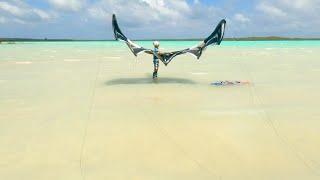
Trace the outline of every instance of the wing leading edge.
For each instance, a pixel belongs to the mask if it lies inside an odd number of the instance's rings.
[[[178,51],[162,53],[157,54],[157,57],[167,66],[176,56],[188,53],[194,56],[198,59],[200,58],[204,50],[210,45],[220,45],[221,41],[223,40],[225,29],[226,24],[226,20],[222,19],[210,36],[208,37],[202,42],[198,45],[190,48]],[[142,52],[145,52],[149,54],[153,54],[153,50],[144,48],[134,43],[125,36],[120,29],[118,25],[117,20],[115,15],[113,15],[112,20],[113,29],[115,38],[117,40],[124,41],[135,56]]]
[[[118,24],[117,21],[115,14],[113,14],[112,21],[113,30],[115,39],[117,40],[124,41],[127,45],[133,54],[136,56],[140,53],[146,51],[152,51],[148,49],[146,49],[134,43],[124,35],[120,29]]]
[[[210,45],[220,45],[223,39],[225,30],[226,22],[226,20],[222,19],[210,36],[208,37],[202,42],[198,45],[190,48],[179,51],[167,53],[165,53],[159,56],[162,56],[161,61],[166,65],[170,63],[173,58],[179,55],[183,54],[188,53],[194,56],[198,59],[200,58],[204,50]]]

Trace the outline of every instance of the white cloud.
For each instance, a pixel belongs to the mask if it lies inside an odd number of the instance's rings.
[[[0,10],[1,10],[16,16],[23,16],[25,14],[25,10],[22,9],[18,7],[7,2],[2,1],[1,3],[0,1]]]
[[[157,11],[159,11],[159,13],[167,14],[169,15],[179,13],[179,16],[181,13],[185,13],[190,11],[190,8],[187,2],[183,0],[177,0],[173,1],[167,0],[141,0],[141,1],[146,3],[153,9]]]
[[[111,26],[111,17],[114,12],[117,16],[120,24],[124,31],[127,31],[129,37],[134,38],[196,38],[203,37],[209,34],[221,19],[225,18],[223,9],[216,8],[212,5],[208,6],[200,2],[195,4],[186,0],[138,0],[134,1],[120,0],[98,0],[88,8],[88,13],[93,21],[98,20],[98,23],[108,24],[106,25]]]
[[[47,23],[48,27],[34,25],[33,27],[42,30],[48,31],[52,34],[61,34],[65,37],[71,34],[77,37],[80,32],[90,37],[109,38],[113,37],[111,31],[106,30],[106,26],[111,29],[111,17],[113,13],[117,14],[120,25],[128,36],[132,38],[195,38],[204,37],[213,30],[217,22],[223,18],[227,19],[227,27],[226,35],[237,36],[285,35],[311,36],[320,36],[320,0],[253,0],[253,6],[247,6],[245,10],[240,7],[226,2],[212,3],[210,1],[192,0],[45,0],[50,6],[40,8],[36,2],[40,2],[40,0],[0,0],[0,23],[35,24],[39,22],[43,23]],[[79,30],[78,34],[74,35],[75,28]],[[59,27],[58,31],[52,30],[56,27]],[[250,2],[243,2],[247,5]],[[303,27],[304,31],[300,31]]]
[[[218,9],[212,6],[208,6],[202,5],[198,0],[198,3],[190,5],[186,0],[139,0],[135,1],[119,0],[99,0],[88,8],[90,16],[97,19],[102,19],[104,20],[109,17],[110,18],[113,13],[115,13],[122,18],[125,23],[131,26],[139,24],[140,25],[155,24],[159,23],[163,26],[170,24],[186,24],[203,22],[207,24],[209,22],[214,22],[218,19],[225,18],[222,16],[216,16],[223,11]]]
[[[49,14],[42,10],[38,9],[32,9],[31,11],[37,15],[42,19],[47,20],[52,18],[52,15]]]
[[[29,5],[22,1],[18,0],[13,0],[9,2],[1,1],[0,4],[0,13],[3,17],[4,18],[8,20],[4,22],[12,22],[13,22],[21,24],[22,23],[24,24],[30,22],[34,22],[46,20],[50,20],[56,16],[51,12],[46,12],[43,10],[37,8],[31,7]]]
[[[102,8],[98,7],[91,7],[93,8],[89,8],[88,11],[89,15],[92,17],[99,19],[106,19],[111,17],[111,14],[106,11]]]
[[[274,17],[286,17],[287,15],[288,14],[281,9],[277,7],[275,7],[275,6],[265,2],[260,2],[262,3],[258,4],[257,9],[260,11],[264,12],[266,15]]]
[[[273,17],[277,16],[278,17],[287,17],[299,19],[308,17],[314,19],[319,17],[320,5],[320,1],[318,0],[271,0],[267,2],[266,1],[262,1],[257,5],[257,9],[260,11],[264,12],[268,15],[272,15]]]
[[[271,0],[267,1],[263,0],[257,4],[256,8],[257,12],[255,12],[255,25],[254,29],[258,32],[264,29],[265,32],[269,31],[270,36],[278,32],[281,35],[300,36],[315,36],[319,37],[320,27],[320,0]],[[258,28],[263,25],[262,29]],[[305,29],[302,32],[301,29]],[[263,12],[262,14],[259,12]]]
[[[92,17],[100,19],[108,15],[109,17],[112,13],[116,13],[124,17],[130,18],[130,20],[137,18],[141,21],[148,23],[150,22],[170,19],[180,19],[184,17],[184,14],[189,13],[191,10],[188,4],[185,0],[177,0],[173,1],[169,0],[141,0],[135,1],[117,0],[100,0],[93,5],[89,9],[89,13]]]
[[[67,11],[78,11],[83,8],[86,3],[86,0],[48,0],[50,4],[54,6],[57,9],[59,9]]]
[[[297,9],[304,10],[308,10],[316,8],[319,8],[320,2],[320,1],[316,0],[279,0],[279,4],[281,4],[285,6]]]
[[[234,15],[234,19],[239,22],[243,23],[247,23],[250,22],[250,19],[244,15],[240,13],[238,13]]]

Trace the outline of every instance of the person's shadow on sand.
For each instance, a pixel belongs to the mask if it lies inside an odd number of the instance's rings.
[[[121,78],[113,79],[109,81],[108,80],[105,84],[109,86],[116,85],[126,85],[143,84],[197,84],[193,81],[188,79],[180,78],[171,78],[161,77],[155,80],[151,79],[153,78],[147,77],[149,78]]]

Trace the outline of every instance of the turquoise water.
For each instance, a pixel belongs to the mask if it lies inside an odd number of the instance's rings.
[[[221,47],[246,47],[271,48],[278,48],[299,47],[320,47],[320,41],[224,41],[221,43]],[[162,47],[191,47],[199,43],[199,41],[165,41],[161,42]],[[152,43],[152,42],[145,41],[143,42],[137,42],[142,45],[140,46],[151,47]]]
[[[226,41],[222,42],[221,47],[237,47],[242,48],[240,47],[261,48],[297,48],[320,47],[320,40],[306,40],[304,41]],[[95,48],[102,47],[111,48],[115,48],[125,46],[125,44],[117,41],[66,41],[64,42],[18,42],[14,44],[3,44],[2,48],[6,46],[13,46],[11,45],[28,47],[29,46],[33,47],[37,46],[52,47],[52,46],[57,47],[78,47]],[[187,48],[198,44],[200,41],[161,41],[161,48]],[[136,43],[146,48],[152,48],[152,41],[136,41]]]

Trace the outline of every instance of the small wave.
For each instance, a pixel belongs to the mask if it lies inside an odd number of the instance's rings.
[[[109,56],[111,57],[103,57],[106,59],[121,59],[121,57],[113,56]]]
[[[259,114],[263,111],[260,109],[242,109],[238,110],[203,110],[200,112],[210,115],[241,115],[245,114],[250,115],[250,114],[252,115]]]
[[[64,62],[80,62],[82,60],[78,59],[64,59]]]
[[[19,62],[15,62],[15,64],[22,64],[23,65],[32,64],[32,62],[28,61],[23,61]]]
[[[190,74],[195,75],[207,75],[209,73],[205,72],[193,72]]]
[[[44,52],[55,53],[58,51],[54,50],[46,49],[48,50],[44,50]]]

